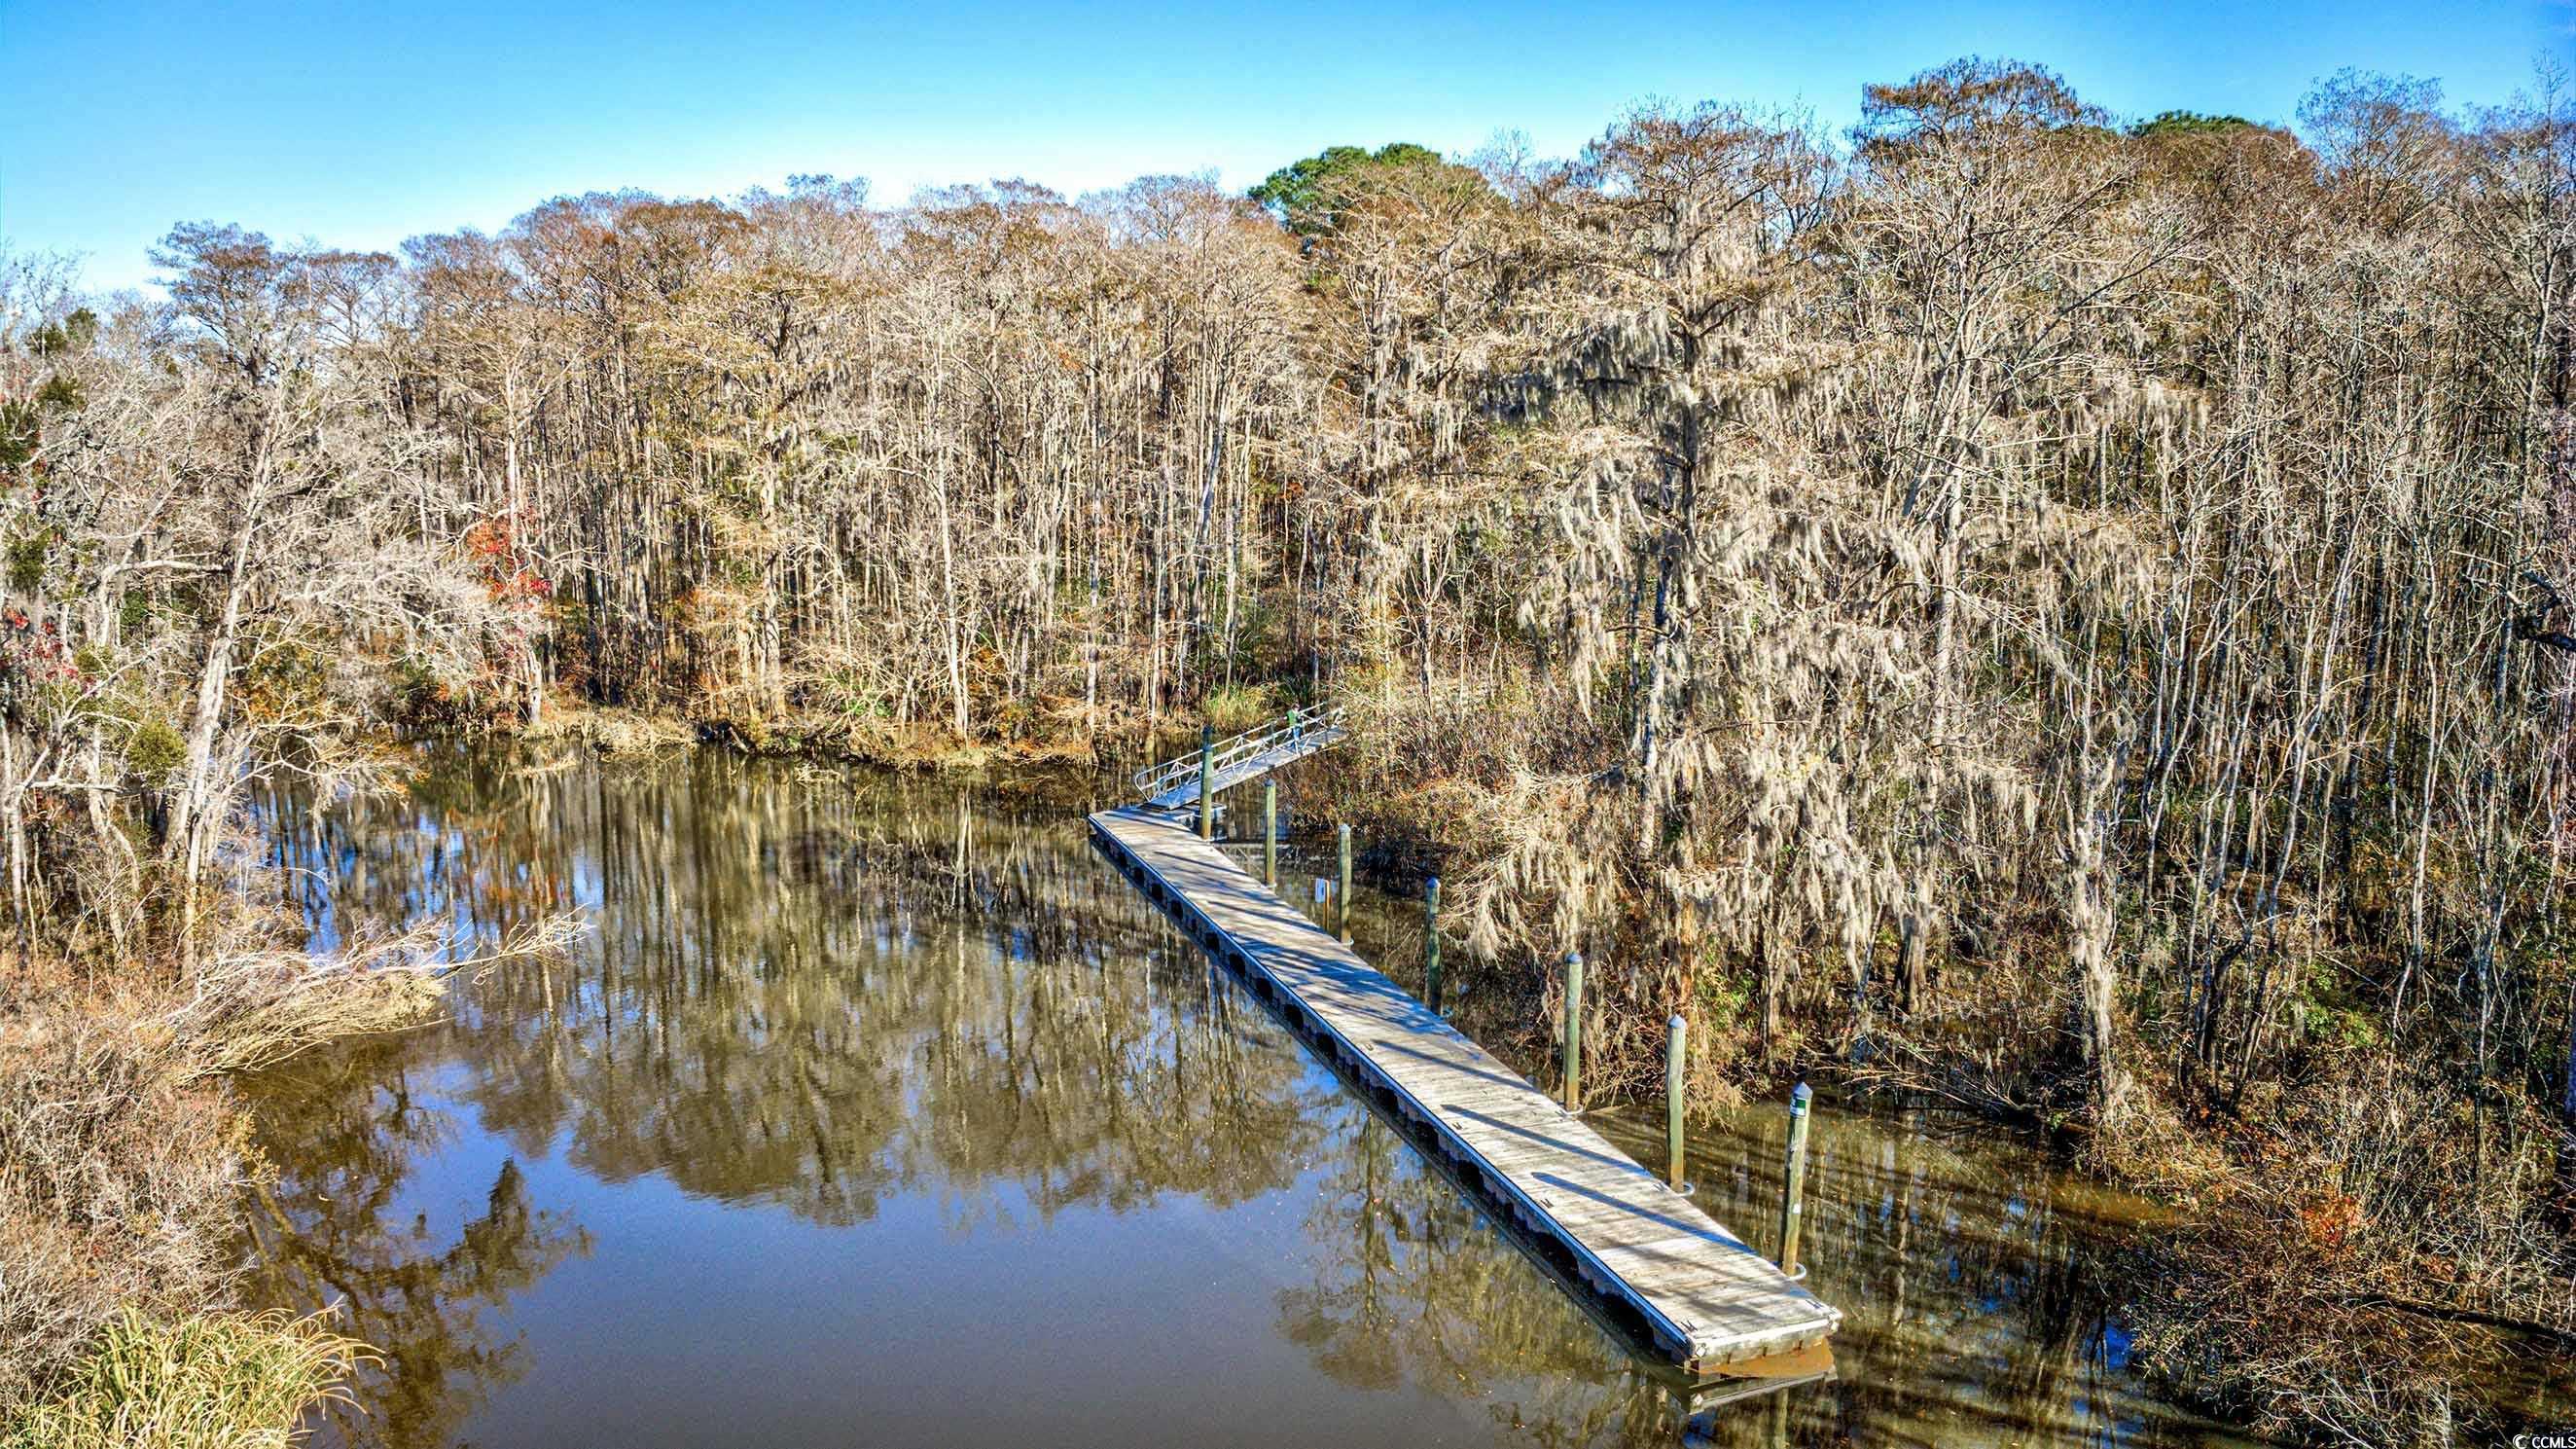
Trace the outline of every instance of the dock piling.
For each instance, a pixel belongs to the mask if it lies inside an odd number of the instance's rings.
[[[1212,724],[1202,723],[1198,791],[1198,833],[1201,839],[1213,840],[1213,773],[1214,739]]]
[[[1438,878],[1434,876],[1427,881],[1424,913],[1426,954],[1425,1001],[1435,1016],[1442,1010],[1441,945],[1438,921],[1440,886]]]
[[[1797,1261],[1802,1216],[1803,1174],[1809,1133],[1811,1088],[1801,1081],[1792,1092],[1778,1265],[1793,1281],[1804,1275]]]
[[[1275,891],[1278,886],[1278,827],[1276,783],[1274,779],[1265,779],[1263,793],[1264,847],[1264,885]]]
[[[1667,1044],[1667,1088],[1668,1184],[1676,1191],[1685,1191],[1685,1130],[1687,1048],[1686,1041],[1687,1025],[1682,1015],[1675,1013],[1668,1019]]]
[[[1564,1074],[1563,1083],[1563,1105],[1568,1112],[1579,1111],[1581,1104],[1580,1081],[1582,1013],[1583,962],[1579,952],[1569,951],[1565,958],[1562,1053]]]
[[[1338,826],[1338,878],[1337,893],[1339,938],[1346,945],[1352,941],[1351,922],[1351,897],[1353,882],[1352,834],[1350,825],[1345,822]]]

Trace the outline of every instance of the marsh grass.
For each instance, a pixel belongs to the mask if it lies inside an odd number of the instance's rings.
[[[36,1410],[3,1440],[0,1449],[263,1449],[295,1443],[304,1436],[296,1427],[317,1404],[347,1401],[341,1385],[357,1365],[374,1357],[364,1344],[331,1331],[325,1314],[294,1319],[281,1312],[213,1314],[162,1319],[128,1307],[111,1320],[92,1352],[75,1367],[62,1396]]]
[[[42,1397],[122,1308],[178,1315],[220,1298],[229,1279],[224,1246],[248,1165],[240,1119],[221,1081],[191,1078],[192,1055],[169,1021],[185,999],[167,990],[90,991],[43,970],[0,971],[0,1125],[0,1424],[13,1423]]]
[[[1207,721],[1222,735],[1248,729],[1284,712],[1286,707],[1277,690],[1266,685],[1244,684],[1210,690],[1204,705]]]

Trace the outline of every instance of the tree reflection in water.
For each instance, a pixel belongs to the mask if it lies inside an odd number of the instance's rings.
[[[516,1310],[577,1293],[542,1281],[568,1259],[601,1255],[583,1281],[656,1272],[575,1218],[627,1211],[605,1187],[658,1184],[726,1210],[690,1249],[752,1270],[783,1250],[754,1227],[763,1211],[838,1232],[831,1254],[872,1269],[926,1204],[955,1246],[931,1266],[959,1271],[1041,1234],[1040,1263],[1102,1254],[1098,1302],[1214,1316],[1202,1363],[1131,1362],[1103,1344],[1073,1343],[1093,1399],[1058,1404],[1058,1442],[1118,1442],[1105,1404],[1169,1404],[1175,1435],[1212,1380],[1244,1375],[1243,1397],[1292,1411],[1225,1427],[1233,1441],[1673,1443],[1680,1411],[1648,1371],[1086,849],[1077,799],[743,762],[712,752],[640,763],[441,758],[401,801],[269,802],[270,840],[297,904],[323,937],[369,923],[439,916],[466,942],[577,905],[597,924],[568,960],[497,971],[457,986],[447,1022],[297,1061],[256,1083],[263,1145],[283,1176],[258,1203],[249,1253],[272,1302],[349,1302],[353,1330],[386,1350],[351,1438],[402,1446],[458,1443],[542,1399],[556,1424],[613,1418],[615,1387],[547,1372],[548,1355],[662,1347],[656,1325]],[[1925,1120],[1838,1116],[1818,1134],[1812,1250],[1823,1291],[1853,1316],[1836,1348],[1841,1378],[1703,1413],[1693,1428],[1715,1442],[2190,1442],[2189,1428],[2142,1393],[2120,1363],[2103,1259],[2123,1229],[2026,1156],[1947,1147]],[[797,1387],[852,1438],[969,1439],[1010,1394],[898,1376],[889,1350]],[[1776,1208],[1776,1149],[1758,1112],[1699,1146],[1704,1203],[1743,1232]],[[1144,1221],[1239,1271],[1232,1281],[1151,1288],[1153,1263],[1099,1247],[1102,1221]],[[795,1406],[738,1393],[723,1408],[743,1443],[793,1434]],[[417,1202],[435,1176],[454,1199],[468,1167],[490,1184],[480,1209],[441,1229]],[[993,1313],[1082,1315],[1035,1288]],[[1642,1161],[1661,1161],[1654,1137],[1614,1120]]]
[[[589,1251],[589,1237],[563,1215],[532,1206],[517,1162],[505,1159],[492,1180],[481,1214],[448,1235],[433,1231],[424,1214],[406,1220],[389,1208],[419,1156],[435,1153],[455,1135],[445,1112],[416,1102],[408,1084],[420,1052],[413,1038],[315,1055],[271,1074],[259,1095],[260,1135],[271,1151],[291,1143],[275,1186],[256,1188],[247,1227],[257,1297],[302,1311],[336,1303],[345,1317],[339,1327],[374,1346],[383,1357],[363,1370],[355,1392],[364,1419],[334,1406],[332,1430],[347,1438],[362,1424],[377,1442],[406,1449],[443,1443],[493,1386],[513,1381],[527,1369],[525,1346],[496,1332],[485,1319],[569,1255]]]

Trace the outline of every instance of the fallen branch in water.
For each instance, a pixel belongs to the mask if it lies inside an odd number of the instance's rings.
[[[2576,1350],[2576,1331],[2524,1318],[2379,1294],[2352,1295],[2343,1300],[2347,1305],[2358,1308],[2382,1308],[2447,1322],[2483,1327],[2528,1336],[2554,1346]]]
[[[198,1056],[193,1075],[218,1075],[269,1066],[336,1038],[408,1027],[424,1019],[445,978],[458,971],[563,952],[589,925],[578,913],[550,915],[513,931],[489,952],[463,957],[448,955],[444,924],[428,921],[393,936],[357,943],[327,955],[282,948],[245,951],[210,959],[196,974],[192,999],[171,1016],[174,1030],[206,1040],[209,1049]]]

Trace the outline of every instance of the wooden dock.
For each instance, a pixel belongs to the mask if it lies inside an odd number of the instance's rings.
[[[1093,813],[1088,824],[1104,854],[1214,955],[1235,969],[1349,1075],[1379,1091],[1527,1234],[1560,1250],[1590,1291],[1633,1318],[1658,1350],[1688,1375],[1712,1375],[1724,1366],[1820,1344],[1842,1317],[1718,1223],[1367,963],[1174,817],[1139,806]]]

